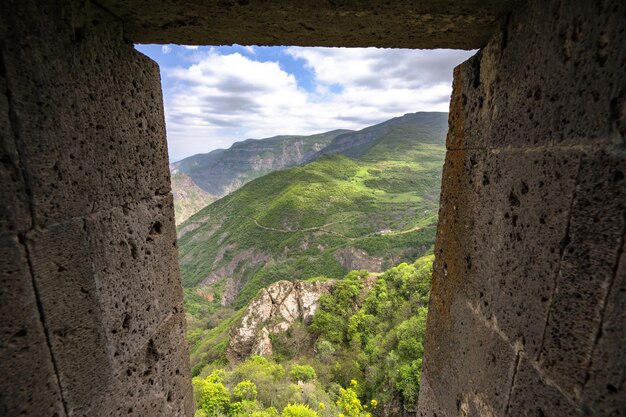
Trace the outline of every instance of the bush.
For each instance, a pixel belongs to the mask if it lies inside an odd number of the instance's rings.
[[[238,401],[244,401],[242,400],[252,401],[256,400],[257,394],[257,388],[255,384],[248,380],[244,380],[236,385],[233,391],[234,398]]]
[[[317,377],[315,370],[313,367],[306,365],[294,365],[289,373],[289,375],[292,381],[297,382],[299,381],[306,382],[316,379]]]
[[[208,415],[215,415],[228,412],[230,401],[230,392],[223,384],[204,381],[199,390],[199,396],[196,400],[197,407],[202,410]]]
[[[310,408],[308,405],[302,404],[290,404],[285,407],[282,412],[282,417],[318,417],[318,413]]]

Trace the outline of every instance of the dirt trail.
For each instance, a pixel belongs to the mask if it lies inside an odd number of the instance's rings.
[[[321,231],[327,233],[336,235],[348,240],[352,241],[366,237],[379,234],[383,235],[400,235],[423,229],[431,229],[437,226],[416,226],[410,229],[398,231],[391,231],[384,233],[380,232],[376,232],[357,237],[350,237],[335,231],[325,229],[325,228],[334,224],[341,223],[349,219],[348,218],[319,226],[301,229],[282,229],[266,226],[259,223],[256,218],[245,216],[247,218],[253,220],[256,226],[262,229],[272,231],[284,233],[293,233],[317,231]]]

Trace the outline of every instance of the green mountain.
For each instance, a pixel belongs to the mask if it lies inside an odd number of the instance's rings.
[[[337,134],[326,146],[308,157],[312,162],[265,174],[200,210],[179,226],[179,257],[184,288],[197,415],[309,416],[396,417],[414,411],[419,383],[430,278],[447,120],[446,113],[417,113],[399,117],[361,131]]]
[[[330,144],[322,149],[309,159],[314,160],[323,155],[340,153],[346,156],[353,158],[382,160],[389,159],[394,159],[400,156],[404,160],[412,160],[411,156],[402,154],[408,152],[416,157],[420,157],[419,151],[414,146],[416,139],[423,144],[442,144],[442,138],[445,138],[448,126],[447,113],[437,112],[417,112],[394,118],[376,125],[368,127],[356,132],[346,132],[335,137]]]
[[[263,288],[276,281],[302,279],[318,276],[340,277],[350,270],[359,269],[380,272],[398,263],[415,259],[426,252],[434,243],[447,117],[446,113],[417,113],[403,116],[361,131],[336,136],[327,147],[331,152],[308,164],[273,172],[250,182],[236,191],[202,209],[179,226],[179,258],[184,286],[214,303],[240,309]],[[342,152],[350,154],[352,158],[345,157]]]
[[[338,135],[348,132],[347,130],[337,130],[329,132],[307,136],[279,136],[258,140],[250,139],[235,143],[228,149],[218,149],[205,154],[197,154],[169,165],[172,176],[172,189],[174,194],[177,225],[186,219],[184,210],[195,206],[199,209],[209,203],[199,206],[204,200],[197,198],[205,195],[185,193],[189,186],[202,190],[208,198],[215,200],[237,189],[249,181],[276,170],[302,163],[309,160],[334,139]],[[177,175],[184,175],[188,180],[182,184],[175,181]]]
[[[282,416],[291,416],[290,404],[297,404],[303,415],[314,417],[348,416],[357,417],[379,416],[384,417],[403,416],[415,409],[419,389],[433,255],[427,255],[410,264],[404,263],[375,276],[365,271],[352,271],[341,280],[311,280],[304,282],[277,282],[258,294],[247,308],[222,325],[210,330],[197,330],[191,334],[194,395],[200,415],[213,415],[217,412],[228,415],[278,416],[277,410],[282,410]],[[229,349],[238,348],[247,340],[252,340],[263,357],[251,354],[229,364],[224,363],[224,342],[228,340]],[[315,296],[315,309],[311,308],[311,296]]]

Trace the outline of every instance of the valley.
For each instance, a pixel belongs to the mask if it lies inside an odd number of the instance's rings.
[[[209,199],[221,192],[230,192],[191,215],[178,225],[179,260],[184,292],[193,373],[197,387],[197,407],[212,416],[216,409],[200,404],[206,390],[235,396],[222,404],[219,413],[233,415],[270,415],[293,403],[306,404],[312,415],[396,416],[416,400],[421,360],[420,348],[426,314],[447,124],[447,113],[411,113],[356,132],[338,131],[306,137],[284,137],[268,139],[282,150],[269,150],[268,140],[246,141],[230,149],[230,161],[252,160],[248,149],[240,156],[233,155],[233,148],[251,146],[283,157],[290,141],[300,144],[299,157],[261,164],[263,169],[239,168],[232,182],[219,175],[222,186],[202,189],[198,184],[208,180],[215,165],[208,164],[205,173],[199,161],[209,158],[214,162],[224,151],[188,158],[172,168],[172,174],[184,186],[192,185],[186,196]],[[237,385],[252,382],[258,392],[254,399],[235,401]],[[359,401],[359,411],[350,415],[338,405],[343,395]],[[310,368],[316,378],[295,379],[288,374],[302,366]],[[241,378],[241,367],[253,368],[262,375],[256,380]],[[261,395],[263,383],[285,392],[279,396]],[[366,407],[372,400],[381,402],[376,411]],[[387,369],[390,361],[398,365],[396,370]],[[180,207],[192,207],[189,197]]]

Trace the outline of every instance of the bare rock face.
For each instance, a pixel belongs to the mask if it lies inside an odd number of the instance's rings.
[[[334,254],[334,256],[341,265],[349,271],[354,270],[366,269],[366,270],[374,272],[381,272],[384,270],[383,266],[384,258],[382,257],[372,256],[366,253],[365,251],[348,246],[338,250]]]
[[[242,360],[252,354],[261,355],[269,355],[274,351],[269,335],[287,331],[295,321],[300,320],[306,323],[310,323],[318,307],[321,295],[330,293],[335,284],[334,280],[301,282],[279,281],[260,291],[259,295],[253,299],[239,325],[231,329],[227,357],[229,361],[234,362]]]

